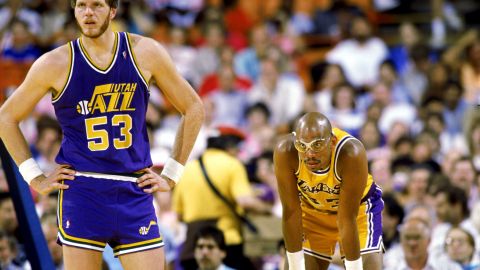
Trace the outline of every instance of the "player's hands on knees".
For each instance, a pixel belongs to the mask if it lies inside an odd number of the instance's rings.
[[[31,181],[30,186],[37,192],[44,195],[56,190],[64,189],[68,189],[70,187],[66,184],[60,182],[66,180],[74,180],[74,176],[75,172],[74,170],[68,167],[68,165],[60,165],[50,174],[46,177],[42,174]]]
[[[174,187],[170,184],[171,181],[161,176],[156,173],[150,168],[144,168],[146,169],[142,170],[145,174],[138,178],[137,181],[138,186],[143,189],[144,192],[149,193],[153,193],[158,191],[162,192],[169,191]],[[145,186],[146,187],[149,186],[148,188],[144,188]]]

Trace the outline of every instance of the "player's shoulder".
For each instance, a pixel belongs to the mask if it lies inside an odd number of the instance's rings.
[[[52,69],[59,69],[66,68],[70,65],[71,59],[71,50],[68,44],[65,44],[50,51],[44,54],[36,60],[37,65],[44,66],[48,66],[50,70],[51,73]]]
[[[356,138],[352,136],[349,136],[347,140],[343,143],[339,152],[339,158],[344,157],[354,157],[361,156],[365,155],[366,151],[364,146],[362,142]]]
[[[160,43],[152,38],[132,33],[126,33],[129,37],[129,41],[131,42],[132,47],[136,50],[144,51],[145,50],[153,50],[157,48],[162,47]]]
[[[292,133],[288,133],[279,137],[276,142],[274,149],[275,154],[280,154],[282,155],[292,153],[297,153],[295,148],[294,147],[294,141],[295,139],[293,134]]]
[[[34,75],[38,75],[45,79],[46,78],[57,78],[68,71],[71,63],[71,51],[68,44],[64,45],[56,48],[44,54],[37,59],[32,66],[31,70],[32,70]]]

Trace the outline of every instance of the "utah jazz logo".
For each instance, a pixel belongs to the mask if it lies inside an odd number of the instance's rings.
[[[147,235],[149,231],[151,226],[153,225],[157,225],[157,223],[156,222],[152,220],[149,224],[148,227],[143,226],[141,227],[140,227],[139,231],[140,235]]]
[[[77,112],[83,115],[93,114],[97,111],[101,113],[109,112],[128,111],[133,111],[136,109],[130,107],[133,97],[137,87],[137,83],[120,83],[116,84],[108,84],[96,86],[90,101],[84,100],[80,101],[77,105]]]

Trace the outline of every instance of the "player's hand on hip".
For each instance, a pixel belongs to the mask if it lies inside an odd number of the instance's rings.
[[[41,194],[47,194],[55,190],[66,189],[70,187],[60,181],[67,180],[74,180],[75,171],[67,165],[60,165],[50,174],[46,177],[42,174],[31,181],[30,186],[37,192]]]
[[[151,168],[144,168],[146,169],[142,170],[145,174],[140,177],[137,179],[137,183],[140,188],[145,188],[142,190],[147,193],[153,193],[158,191],[162,192],[169,191],[172,189],[172,185],[170,185],[170,181],[154,172]]]

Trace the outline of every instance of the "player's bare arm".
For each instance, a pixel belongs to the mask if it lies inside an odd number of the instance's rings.
[[[62,89],[67,80],[70,62],[70,50],[67,44],[43,55],[33,64],[24,81],[7,100],[0,109],[0,136],[5,144],[7,149],[18,166],[32,156],[25,138],[21,132],[18,124],[27,117],[32,111],[41,98],[49,92],[54,94]],[[74,171],[63,166],[59,166],[47,179],[42,175],[38,177],[31,182],[31,186],[38,192],[44,194],[56,189],[65,189],[69,187],[58,182],[65,179],[69,180],[73,179]]]
[[[282,224],[287,252],[296,252],[302,250],[302,234],[298,232],[299,228],[302,228],[302,212],[300,204],[300,200],[298,195],[297,180],[295,173],[298,167],[298,154],[294,146],[293,141],[294,139],[292,133],[280,139],[274,150],[274,158],[275,172],[278,184],[278,190],[283,209]]]
[[[353,139],[345,143],[341,150],[338,159],[338,166],[339,174],[342,180],[339,205],[338,217],[337,221],[340,235],[340,239],[345,253],[346,259],[350,261],[357,260],[360,256],[360,247],[356,220],[363,193],[367,183],[368,171],[366,153],[364,148],[360,141]]]
[[[134,53],[141,71],[147,82],[154,81],[160,89],[164,95],[182,115],[182,120],[177,132],[172,157],[181,164],[185,164],[187,160],[203,122],[204,116],[204,110],[202,102],[192,87],[187,82],[177,71],[166,50],[157,42],[150,38],[143,37],[136,35],[130,35]],[[172,186],[172,180],[168,182]]]

